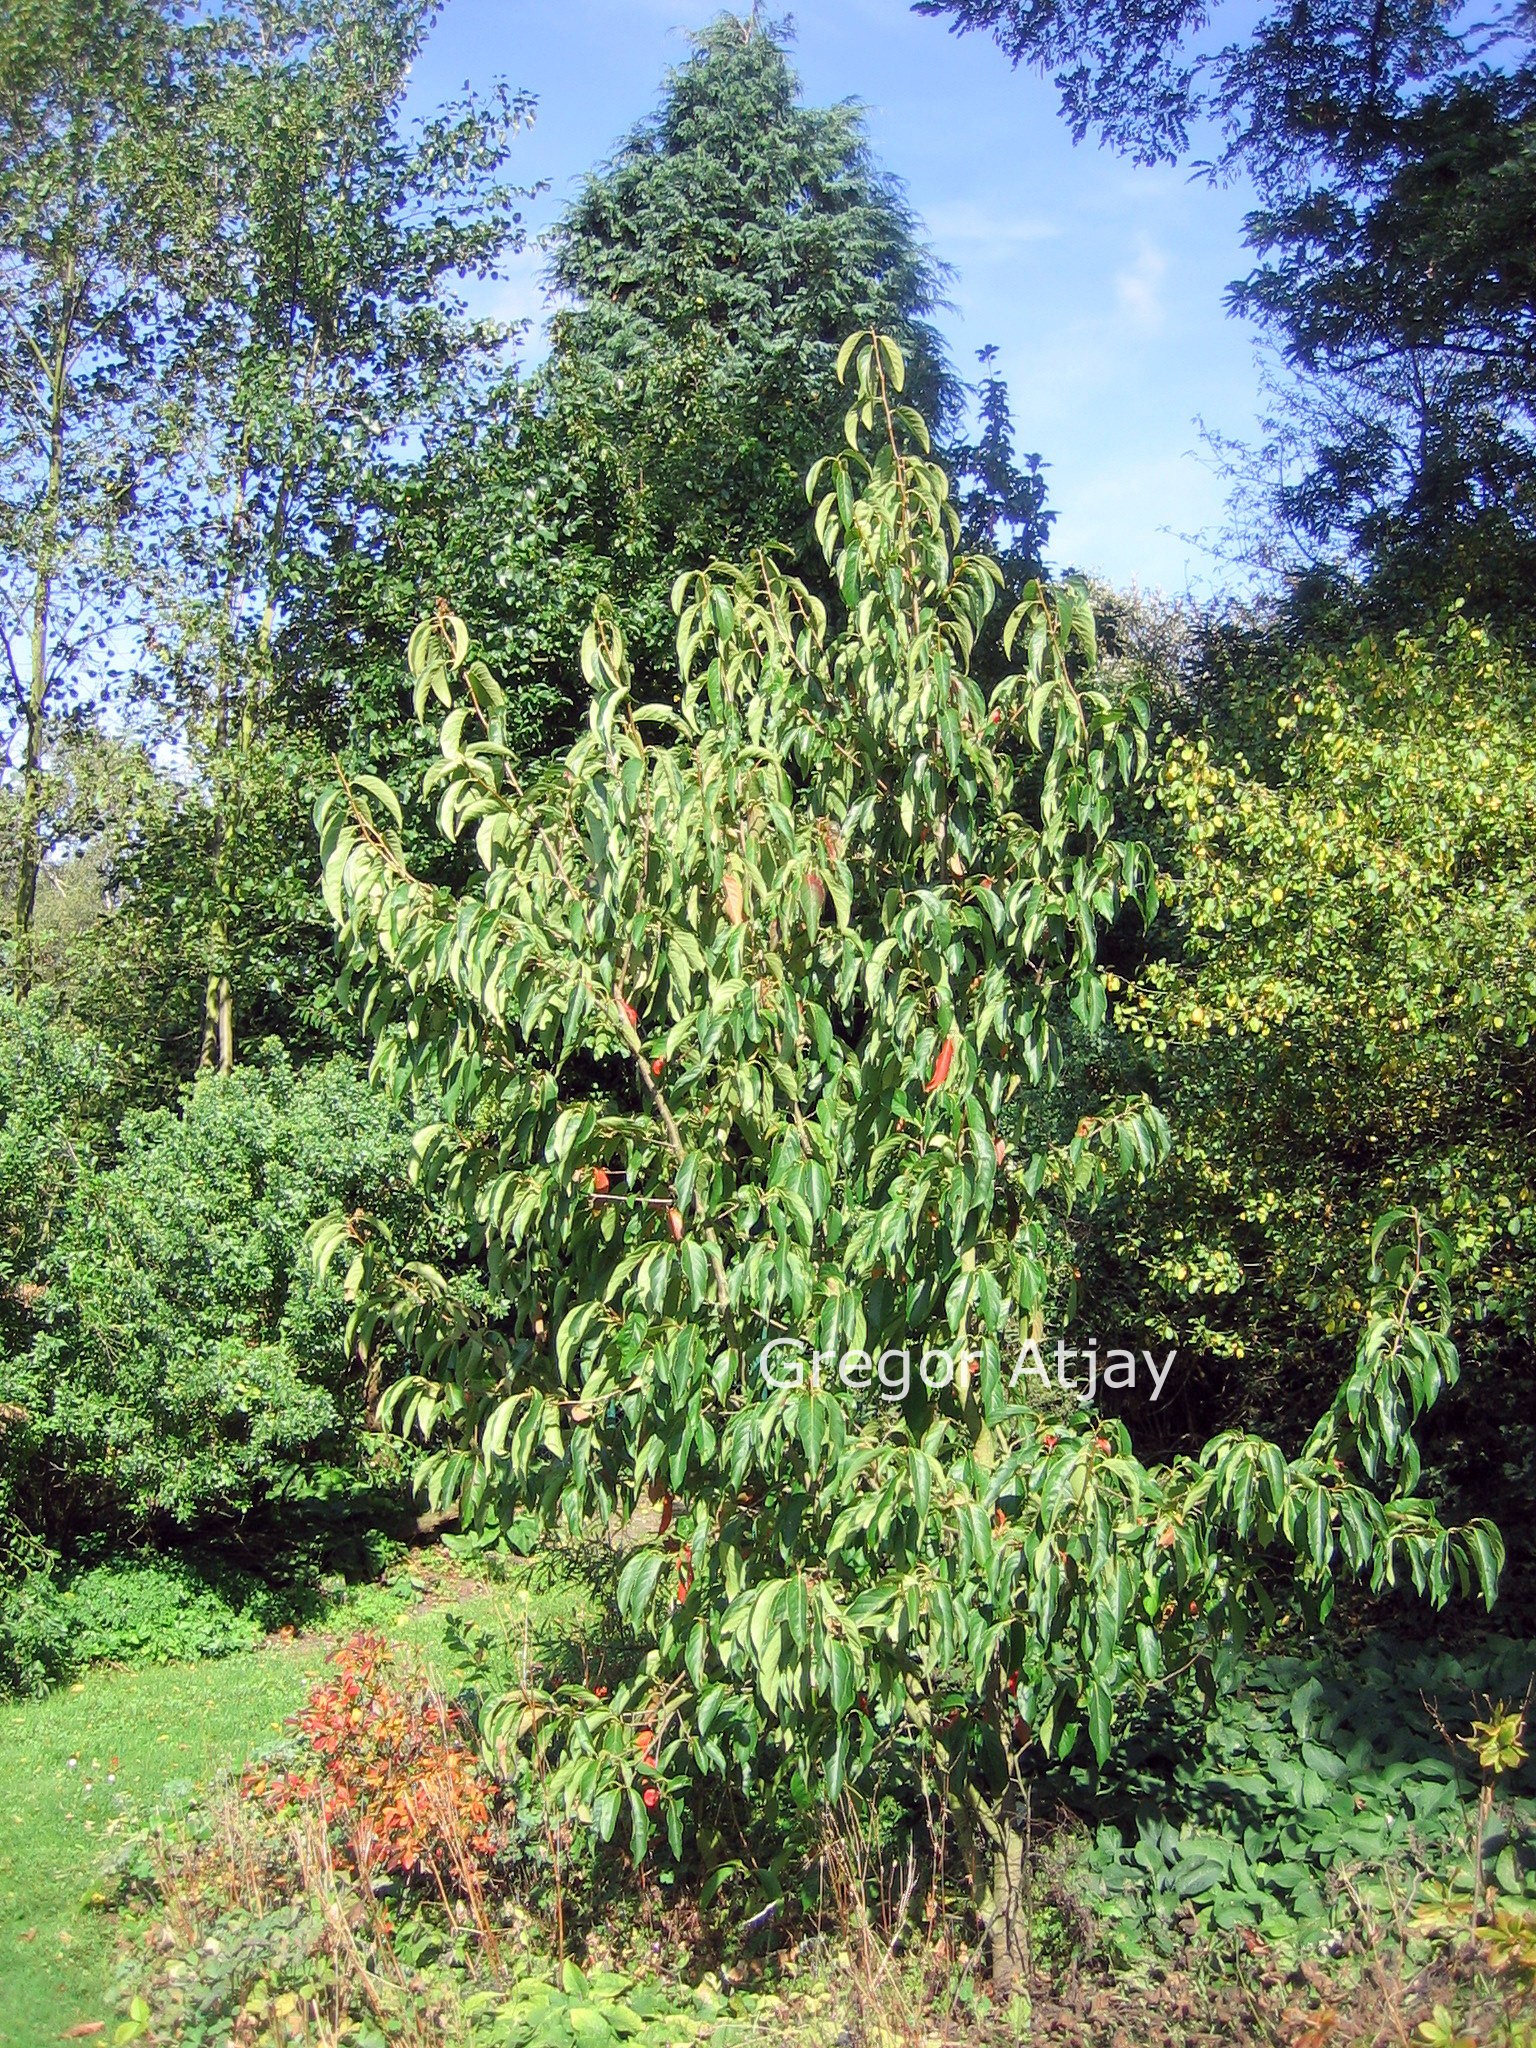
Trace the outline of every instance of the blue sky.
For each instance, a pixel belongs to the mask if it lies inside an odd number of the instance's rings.
[[[1197,417],[1225,436],[1253,436],[1258,383],[1250,332],[1222,312],[1222,287],[1245,267],[1240,232],[1248,200],[1242,188],[1213,189],[1184,170],[1141,169],[1091,144],[1073,147],[1046,82],[1011,68],[990,39],[952,37],[941,23],[912,15],[902,0],[810,0],[795,13],[795,62],[809,101],[862,100],[877,158],[904,181],[936,253],[954,268],[953,309],[940,318],[962,375],[974,371],[974,350],[994,342],[1011,389],[1020,446],[1042,452],[1057,517],[1053,562],[1096,570],[1119,584],[1205,593],[1236,578],[1189,535],[1217,534],[1225,491],[1200,440]],[[537,122],[516,144],[516,174],[551,186],[527,215],[535,228],[548,223],[588,172],[655,103],[664,71],[687,54],[687,32],[720,11],[714,0],[448,0],[411,83],[415,108],[500,75],[538,95]],[[493,303],[510,318],[541,315],[540,258],[533,251],[516,263]]]

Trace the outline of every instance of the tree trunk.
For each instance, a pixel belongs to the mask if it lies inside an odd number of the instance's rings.
[[[210,862],[211,893],[218,908],[210,929],[199,1070],[230,1074],[234,1064],[234,1019],[232,985],[229,969],[229,933],[226,915],[225,874],[233,800],[228,777],[230,686],[227,666],[221,668],[219,700],[215,731],[214,821]]]
[[[1026,1843],[1012,1816],[1003,1815],[993,1853],[992,1897],[989,1924],[992,1984],[995,1999],[1006,2003],[1020,1977],[1029,1975],[1029,1911]]]
[[[41,526],[30,618],[29,672],[24,710],[25,731],[21,831],[14,913],[15,953],[13,984],[18,998],[29,993],[35,973],[34,926],[37,886],[43,860],[42,825],[45,718],[49,688],[49,631],[63,486],[65,403],[73,304],[74,266],[71,260],[66,273],[66,309],[55,335],[46,368],[48,383],[48,468],[41,510]]]
[[[35,974],[34,925],[37,888],[43,853],[41,834],[44,736],[43,700],[46,671],[34,669],[25,712],[25,751],[22,772],[22,802],[16,890],[14,901],[14,954],[13,981],[16,997],[24,997],[30,990]]]
[[[231,979],[227,973],[216,969],[207,976],[204,994],[204,1017],[198,1066],[200,1071],[216,1071],[222,1075],[231,1074],[234,1064],[234,1005]],[[215,946],[221,948],[222,931],[215,934]]]

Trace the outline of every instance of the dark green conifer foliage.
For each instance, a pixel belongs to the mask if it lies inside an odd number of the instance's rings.
[[[649,665],[671,666],[670,585],[677,570],[775,538],[810,539],[803,476],[843,411],[834,373],[837,348],[848,332],[871,325],[898,336],[910,362],[912,399],[942,429],[957,414],[961,391],[928,318],[938,303],[944,273],[925,248],[898,184],[873,162],[857,106],[804,107],[780,27],[723,15],[697,37],[691,56],[667,78],[659,106],[591,178],[552,236],[551,281],[562,301],[553,326],[548,398],[585,456],[606,467],[611,495],[596,511],[607,527],[599,545],[635,644]]]
[[[435,426],[419,465],[393,474],[379,532],[340,564],[336,598],[303,638],[309,663],[324,643],[339,692],[350,700],[358,756],[386,772],[403,735],[398,646],[416,617],[440,597],[453,603],[510,693],[510,741],[526,759],[570,736],[581,636],[599,599],[615,604],[644,687],[664,690],[675,669],[671,584],[679,571],[771,541],[794,545],[799,574],[823,575],[802,482],[813,458],[842,431],[835,354],[847,332],[872,324],[902,339],[916,401],[952,445],[964,394],[930,320],[945,281],[897,184],[873,162],[857,106],[805,107],[780,28],[724,15],[697,37],[690,56],[665,79],[657,106],[589,180],[551,234],[549,279],[557,304],[546,362],[464,402],[461,417]],[[1031,564],[1048,525],[1036,459],[1028,458],[1000,527],[984,519],[971,538],[1012,548],[1024,510]],[[1002,452],[988,412],[977,447],[944,447],[958,481]]]

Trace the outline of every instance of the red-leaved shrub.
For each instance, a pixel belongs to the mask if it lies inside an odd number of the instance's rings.
[[[442,1893],[476,1894],[505,1837],[502,1789],[478,1758],[464,1715],[426,1687],[401,1681],[388,1642],[377,1634],[359,1634],[331,1657],[332,1674],[314,1688],[294,1722],[311,1759],[281,1772],[252,1768],[243,1779],[243,1791],[273,1809],[294,1805],[320,1809],[338,1865],[366,1884],[382,1877],[431,1882]]]

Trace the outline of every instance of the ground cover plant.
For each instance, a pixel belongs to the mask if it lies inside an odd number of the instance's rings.
[[[1508,1644],[1481,1659],[1414,1661],[1402,1643],[1371,1641],[1328,1662],[1252,1663],[1227,1711],[1136,1734],[1107,1768],[1038,1786],[1029,1861],[1031,1950],[1011,1997],[998,1999],[965,1970],[975,1919],[962,1895],[928,1872],[918,1889],[872,1813],[845,1810],[781,1895],[775,1943],[765,1952],[750,1916],[656,1846],[644,1860],[552,1824],[532,1763],[477,1781],[468,1720],[440,1686],[455,1668],[452,1650],[430,1680],[408,1654],[364,1636],[340,1646],[279,1741],[235,1784],[212,1785],[133,1838],[112,1882],[135,1938],[116,1985],[125,2039],[513,2042],[755,2040],[997,2041],[1034,2028],[1039,2039],[1106,2040],[1117,2026],[1148,2040],[1317,2040],[1433,2039],[1441,2020],[1482,2040],[1516,2044],[1536,1973],[1531,1872],[1535,1812],[1516,1715],[1453,1726],[1491,1684],[1529,1667],[1528,1646]],[[510,1654],[558,1663],[567,1650],[570,1581],[519,1630],[511,1613],[485,1617]],[[401,1801],[392,1762],[407,1751],[429,1762],[414,1810]],[[419,1819],[430,1804],[440,1862],[419,1858]]]

